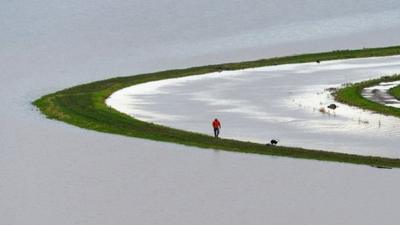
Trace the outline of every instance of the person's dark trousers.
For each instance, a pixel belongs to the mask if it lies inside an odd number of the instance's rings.
[[[215,138],[218,138],[219,134],[219,128],[214,128],[214,134]]]

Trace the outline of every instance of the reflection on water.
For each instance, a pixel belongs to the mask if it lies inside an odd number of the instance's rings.
[[[272,138],[279,138],[283,145],[304,147],[324,150],[393,157],[400,157],[400,153],[395,142],[400,136],[400,119],[393,117],[381,115],[335,102],[330,93],[332,89],[340,87],[344,83],[355,82],[378,77],[384,73],[396,73],[400,71],[400,56],[389,57],[330,61],[318,63],[295,64],[257,68],[237,71],[227,71],[185,78],[173,79],[147,83],[123,89],[115,93],[107,100],[107,104],[123,112],[138,118],[144,120],[182,129],[206,133],[210,132],[209,120],[215,117],[220,118],[223,124],[222,135],[226,137],[259,142],[264,143]],[[335,103],[336,109],[327,107]],[[385,88],[392,87],[385,84]]]

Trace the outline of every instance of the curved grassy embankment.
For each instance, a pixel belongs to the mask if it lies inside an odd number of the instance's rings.
[[[369,110],[386,115],[397,116],[395,117],[400,117],[400,109],[395,107],[385,106],[362,97],[361,93],[364,88],[373,86],[378,84],[382,82],[388,82],[393,81],[400,80],[400,75],[394,75],[392,76],[386,76],[376,79],[365,81],[358,83],[349,85],[343,88],[338,90],[335,94],[335,100],[350,105],[360,107],[360,108]],[[390,94],[393,94],[393,90],[391,88]]]
[[[367,57],[396,55],[400,55],[400,46],[383,48],[355,50],[346,50],[322,53],[308,54],[258,60],[254,61],[205,66],[165,71],[126,77],[121,77],[80,85],[41,97],[33,103],[49,118],[58,120],[84,128],[98,131],[167,142],[179,143],[184,145],[238,152],[278,156],[359,164],[381,167],[400,167],[400,159],[395,159],[347,154],[296,148],[267,146],[262,144],[226,139],[215,139],[210,136],[171,128],[141,121],[119,112],[106,106],[105,99],[114,92],[122,88],[146,82],[196,75],[225,70],[234,70],[272,65],[330,60]]]
[[[390,89],[389,90],[389,94],[390,94],[396,98],[396,99],[400,100],[400,85]]]

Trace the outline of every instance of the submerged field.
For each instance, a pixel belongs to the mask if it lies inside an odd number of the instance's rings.
[[[272,139],[280,139],[279,145],[295,147],[300,146],[304,148],[355,154],[399,158],[400,154],[396,143],[400,135],[397,124],[400,124],[400,119],[370,112],[335,101],[331,93],[345,83],[373,79],[379,74],[392,74],[400,71],[400,57],[396,56],[386,57],[328,61],[263,67],[234,71],[226,71],[197,76],[156,81],[141,84],[122,89],[112,94],[106,101],[107,105],[117,110],[140,120],[179,129],[211,135],[210,118],[218,117],[223,122],[222,137],[265,144]],[[338,105],[336,109],[327,108],[332,103]]]
[[[355,50],[338,51],[325,53],[309,54],[260,60],[248,62],[221,64],[177,70],[173,70],[127,77],[122,77],[81,85],[45,96],[33,103],[40,108],[42,112],[50,118],[60,120],[85,128],[94,130],[162,141],[173,142],[193,146],[248,153],[252,153],[310,159],[341,162],[389,167],[400,167],[400,160],[373,156],[369,156],[312,150],[293,147],[275,147],[244,141],[240,141],[229,139],[222,139],[216,140],[210,136],[198,133],[175,129],[138,120],[115,110],[105,105],[105,99],[117,90],[130,86],[152,81],[197,75],[215,72],[283,64],[299,63],[343,59],[395,55],[400,54],[400,47],[391,47],[387,48]]]

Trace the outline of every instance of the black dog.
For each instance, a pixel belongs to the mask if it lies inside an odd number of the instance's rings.
[[[279,140],[272,139],[271,142],[270,140],[271,145],[277,145],[279,141]]]

